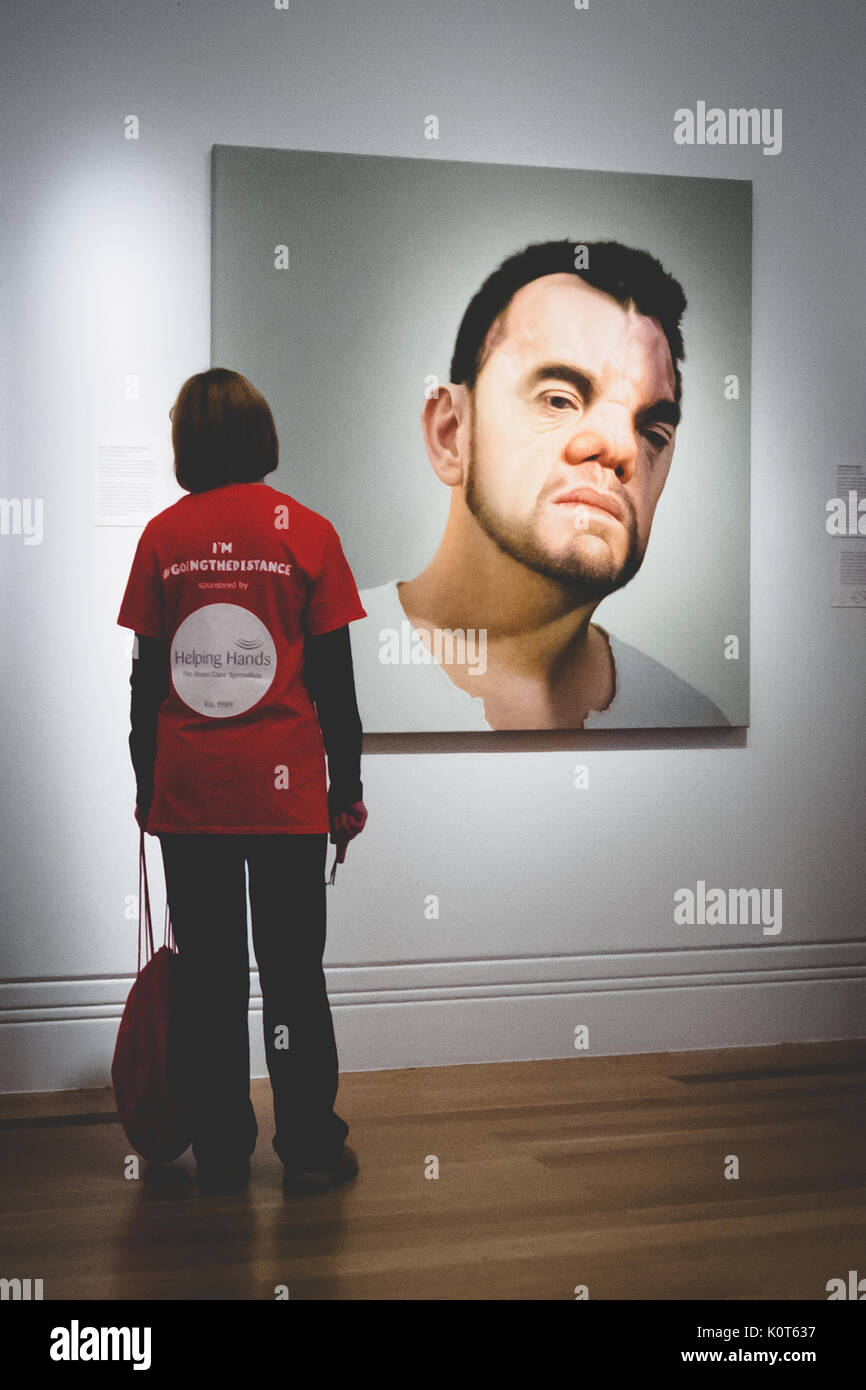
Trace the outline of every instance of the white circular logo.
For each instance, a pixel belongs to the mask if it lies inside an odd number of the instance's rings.
[[[182,622],[174,634],[171,650],[171,677],[174,688],[183,702],[198,713],[215,718],[227,718],[246,712],[261,700],[271,685],[276,673],[276,648],[267,627],[255,614],[240,605],[216,602],[197,609]]]

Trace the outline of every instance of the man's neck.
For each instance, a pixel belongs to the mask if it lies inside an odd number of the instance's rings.
[[[566,664],[573,672],[592,655],[599,657],[599,632],[591,627],[591,617],[600,600],[593,598],[581,603],[568,590],[503,553],[471,517],[469,525],[455,525],[451,516],[436,553],[428,566],[414,579],[398,584],[398,597],[409,621],[420,628],[486,631],[488,668],[553,685]]]

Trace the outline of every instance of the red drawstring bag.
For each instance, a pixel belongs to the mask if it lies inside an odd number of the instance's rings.
[[[144,843],[144,831],[140,829],[138,973],[127,1000],[120,1024],[110,1072],[120,1121],[133,1148],[151,1163],[168,1163],[184,1152],[191,1143],[189,1112],[182,1081],[182,1060],[177,1034],[176,1012],[178,957],[166,904],[164,943],[155,953]],[[143,970],[141,963],[142,918],[142,884],[146,941],[150,948]]]

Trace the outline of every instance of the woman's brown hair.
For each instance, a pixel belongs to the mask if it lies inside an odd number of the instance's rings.
[[[238,482],[255,482],[278,467],[278,439],[272,414],[266,400],[244,376],[224,368],[213,368],[189,378],[183,383],[171,412],[175,473],[180,487],[193,494]]]

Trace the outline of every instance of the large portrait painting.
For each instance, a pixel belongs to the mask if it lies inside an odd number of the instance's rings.
[[[280,468],[267,482],[329,518],[339,534],[368,615],[350,626],[359,709],[365,732],[744,726],[749,712],[749,580],[751,184],[745,181],[221,146],[213,149],[212,363],[245,374],[271,403],[280,439]]]

